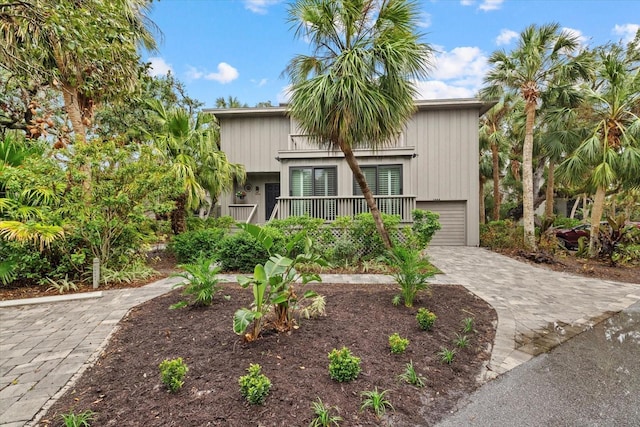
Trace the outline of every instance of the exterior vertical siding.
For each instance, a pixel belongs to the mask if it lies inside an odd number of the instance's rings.
[[[279,150],[286,149],[290,132],[290,120],[283,116],[268,116],[266,117],[225,117],[220,120],[221,148],[227,155],[231,162],[243,164],[248,172],[276,172],[280,170],[280,166],[275,158]]]

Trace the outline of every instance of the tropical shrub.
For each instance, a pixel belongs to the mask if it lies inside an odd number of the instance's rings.
[[[170,392],[177,392],[184,384],[184,377],[188,371],[188,367],[181,357],[170,360],[166,359],[159,364],[159,368],[162,382],[168,388]]]
[[[189,264],[182,264],[178,267],[186,271],[179,273],[173,274],[172,277],[183,277],[184,281],[173,286],[175,288],[184,286],[183,295],[191,299],[191,304],[197,306],[206,306],[211,305],[214,296],[221,288],[219,283],[225,280],[218,277],[221,268],[214,265],[214,259],[200,258],[196,262]],[[190,303],[184,300],[170,306],[171,309],[186,307]]]
[[[329,427],[334,426],[339,427],[339,421],[342,421],[342,417],[335,415],[331,415],[331,411],[338,408],[325,405],[319,397],[317,401],[312,403],[312,408],[314,412],[314,418],[308,427]]]
[[[384,258],[388,264],[395,269],[390,273],[401,289],[400,294],[394,298],[394,302],[398,302],[402,299],[406,307],[412,307],[417,293],[422,290],[427,290],[429,286],[426,280],[433,275],[428,260],[421,255],[421,250],[407,247],[397,243],[391,250],[389,250]]]
[[[393,333],[388,339],[390,348],[392,353],[397,354],[403,353],[406,349],[409,344],[409,340],[401,337],[398,333]]]
[[[419,244],[422,249],[426,248],[430,242],[434,234],[441,229],[441,225],[439,221],[439,214],[430,211],[415,209],[412,213],[413,222],[412,227],[413,234],[416,238]]]
[[[185,263],[191,263],[202,257],[207,258],[214,258],[221,243],[227,233],[223,228],[207,228],[193,231],[189,231],[173,236],[167,248],[174,253],[178,262]]]
[[[307,317],[318,314],[324,314],[324,298],[312,291],[301,292],[295,293],[294,288],[299,281],[302,289],[311,281],[322,281],[317,274],[297,271],[296,266],[300,264],[314,264],[327,265],[318,255],[314,255],[311,250],[311,242],[310,238],[305,238],[305,251],[292,258],[275,253],[263,264],[256,264],[252,277],[240,276],[236,277],[239,283],[244,288],[252,286],[254,300],[250,308],[241,308],[235,312],[233,322],[233,329],[236,334],[243,335],[247,341],[253,341],[259,336],[262,330],[264,317],[273,309],[273,323],[277,331],[290,331],[296,324],[295,314],[302,313]],[[267,227],[261,227],[251,224],[239,225],[270,255],[276,248],[272,234]],[[288,254],[298,242],[295,238],[285,246],[285,250]],[[296,239],[301,239],[305,236],[300,234]],[[253,324],[251,332],[245,332]],[[304,304],[310,299],[310,304]]]
[[[437,318],[437,317],[434,313],[423,307],[420,307],[416,315],[416,319],[420,328],[423,330],[430,330],[433,326]]]
[[[315,218],[306,215],[302,216],[292,216],[285,219],[276,219],[269,221],[268,226],[280,231],[284,237],[286,241],[296,240],[298,243],[292,247],[289,255],[294,256],[304,252],[304,238],[299,238],[298,235],[303,234],[307,236],[318,236],[320,230],[324,224],[324,220],[319,218]]]
[[[388,391],[389,390],[385,390],[381,392],[376,388],[372,391],[365,391],[361,393],[362,397],[364,399],[360,409],[363,411],[368,408],[372,409],[378,418],[381,418],[386,412],[387,408],[394,410],[394,409],[391,403],[385,396]]]
[[[331,378],[339,382],[348,382],[356,379],[361,371],[361,359],[353,355],[347,347],[343,347],[340,350],[334,349],[327,355],[330,361],[329,366],[329,373]]]
[[[269,252],[255,236],[250,233],[244,232],[239,232],[231,235],[228,235],[221,241],[218,249],[217,256],[223,271],[231,271],[250,272],[254,270],[254,266],[258,263],[264,264],[269,258]],[[282,253],[284,250],[284,237],[279,230],[264,225],[261,229],[261,234],[268,237],[271,242],[271,249],[273,253]],[[242,227],[248,224],[237,224]]]
[[[498,221],[493,221],[486,224],[480,224],[480,246],[487,247],[493,249],[524,248],[524,246],[522,226],[517,226],[512,220],[502,220]]]
[[[247,374],[239,378],[240,391],[243,397],[250,403],[255,405],[259,405],[263,403],[269,393],[271,386],[271,382],[267,376],[261,373],[261,366],[258,364],[250,364]]]

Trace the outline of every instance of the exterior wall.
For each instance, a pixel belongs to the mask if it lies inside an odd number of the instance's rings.
[[[227,155],[231,162],[244,164],[247,172],[276,172],[280,171],[280,165],[275,158],[279,150],[286,149],[290,133],[290,119],[281,114],[277,116],[269,115],[253,117],[219,116],[221,148]]]
[[[478,116],[493,105],[473,99],[458,100],[418,101],[416,114],[407,124],[397,146],[374,152],[367,150],[354,150],[361,165],[403,164],[403,195],[416,195],[417,206],[456,206],[456,214],[459,219],[461,206],[464,211],[466,245],[477,246],[479,241],[478,208]],[[244,164],[255,194],[249,192],[246,203],[258,202],[259,206],[255,222],[265,222],[264,182],[278,182],[271,179],[276,175],[264,175],[264,173],[279,173],[282,196],[289,196],[289,168],[297,166],[337,166],[338,195],[353,195],[353,181],[352,174],[341,153],[312,146],[306,142],[295,122],[287,116],[284,106],[259,109],[209,110],[218,117],[221,128],[221,147],[227,154],[230,161]],[[233,194],[221,198],[222,214],[230,212],[226,205],[234,202]],[[255,185],[260,186],[260,191],[255,192]]]

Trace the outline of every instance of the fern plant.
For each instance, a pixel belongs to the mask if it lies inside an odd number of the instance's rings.
[[[406,307],[412,307],[416,296],[419,291],[428,290],[429,286],[426,280],[434,274],[429,270],[430,266],[428,260],[422,257],[420,250],[400,245],[396,245],[389,251],[384,259],[391,266],[395,268],[391,275],[400,287],[400,294],[394,298],[394,303],[398,303],[401,297]]]
[[[211,304],[215,295],[221,288],[220,283],[225,281],[217,276],[222,271],[220,267],[212,265],[214,261],[212,259],[200,258],[196,262],[189,264],[182,264],[178,266],[186,271],[179,273],[173,274],[172,277],[181,277],[185,279],[182,283],[175,284],[173,288],[184,287],[183,296],[189,297],[195,306],[207,306]],[[171,309],[181,308],[190,304],[184,300],[170,306]]]

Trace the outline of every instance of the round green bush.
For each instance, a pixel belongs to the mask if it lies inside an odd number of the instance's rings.
[[[210,228],[184,232],[173,237],[168,247],[176,256],[177,260],[181,263],[191,263],[202,257],[205,258],[213,258],[216,254],[219,246],[223,240],[225,234],[225,230],[220,228]]]

